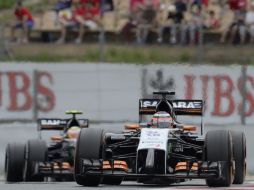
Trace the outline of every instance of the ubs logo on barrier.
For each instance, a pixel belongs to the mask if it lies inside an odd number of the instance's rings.
[[[181,99],[201,99],[205,101],[205,114],[209,120],[215,123],[221,119],[228,122],[238,122],[241,114],[250,119],[254,113],[254,78],[251,72],[244,77],[239,72],[239,68],[229,69],[220,67],[218,70],[208,66],[203,68],[193,67],[180,67],[176,68],[176,66],[161,66],[161,68],[155,70],[153,66],[147,68],[147,69],[143,69],[142,84],[142,96],[145,98],[150,98],[153,91],[161,90],[176,91],[176,95]],[[246,85],[245,94],[243,91],[241,86]],[[216,122],[215,119],[219,119]]]
[[[21,112],[31,110],[34,108],[35,102],[37,105],[36,109],[42,112],[49,112],[54,108],[55,104],[55,95],[53,91],[50,86],[53,85],[53,78],[50,72],[42,71],[37,71],[32,74],[22,71],[9,71],[5,72],[0,72],[0,108],[9,112]]]

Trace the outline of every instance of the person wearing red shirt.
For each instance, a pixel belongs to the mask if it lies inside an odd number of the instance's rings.
[[[230,7],[233,11],[237,11],[243,8],[246,8],[247,6],[247,0],[228,0],[228,3]]]
[[[84,34],[84,19],[83,19],[85,12],[84,8],[81,5],[79,0],[73,0],[71,9],[69,9],[63,10],[59,12],[59,21],[62,27],[61,34],[60,38],[56,41],[57,44],[61,44],[65,43],[65,41],[67,33],[67,29],[70,28],[77,27],[79,32],[78,31],[78,36],[76,40],[74,41],[76,42],[80,41],[80,40]]]
[[[129,4],[130,4],[129,8],[131,13],[136,11],[139,6],[144,4],[144,0],[130,0]]]
[[[11,38],[14,39],[15,37],[15,33],[16,29],[20,28],[23,29],[23,36],[22,41],[23,43],[27,43],[28,41],[28,37],[29,31],[33,26],[34,25],[33,18],[31,14],[27,8],[22,6],[22,1],[18,1],[15,5],[14,11],[13,13],[16,19],[14,23],[12,24],[11,29]]]
[[[100,14],[99,8],[93,5],[92,1],[88,2],[90,1],[87,0],[86,4],[82,4],[81,5],[80,0],[73,0],[73,4],[72,9],[69,13],[65,10],[70,15],[68,16],[64,14],[60,14],[63,12],[60,12],[59,19],[60,22],[62,26],[61,36],[57,42],[55,43],[61,44],[65,42],[66,37],[67,33],[67,29],[71,27],[78,27],[79,31],[79,32],[78,36],[74,42],[77,44],[79,44],[83,41],[83,37],[85,32],[85,27],[92,29],[98,26],[102,26],[102,24],[100,21]]]
[[[83,25],[84,23],[85,28],[90,29],[95,29],[102,28],[103,26],[100,14],[100,9],[98,5],[97,4],[93,4],[97,1],[95,0],[86,0],[86,2],[87,3],[83,4],[84,11],[84,15],[83,17],[84,21]],[[82,41],[82,38],[80,38],[80,41]]]
[[[96,21],[95,17],[99,17],[100,15],[100,10],[98,6],[94,6],[93,1],[94,0],[90,0],[90,3],[89,0],[87,0],[87,3],[83,5],[84,9],[85,12],[84,17],[86,20],[93,20],[95,19]]]

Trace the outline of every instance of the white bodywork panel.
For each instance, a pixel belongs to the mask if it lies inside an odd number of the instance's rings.
[[[138,150],[146,149],[150,149],[167,150],[168,138],[168,136],[170,129],[163,129],[143,128],[145,129],[141,129],[141,133],[140,140],[138,147]]]

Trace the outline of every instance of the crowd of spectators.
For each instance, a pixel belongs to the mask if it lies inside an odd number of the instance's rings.
[[[192,45],[198,43],[203,31],[220,31],[221,35],[220,42],[224,43],[228,42],[245,44],[249,39],[249,42],[254,43],[254,1],[250,0],[167,0],[129,0],[128,20],[128,21],[123,27],[121,31],[124,40],[129,41],[131,35],[135,34],[135,42],[139,44],[143,44],[147,42],[148,35],[151,31],[157,34],[157,43],[183,44],[182,45],[188,44]],[[77,44],[82,43],[85,31],[92,29],[103,29],[103,24],[102,19],[104,11],[114,11],[114,0],[61,0],[56,4],[54,9],[58,15],[57,19],[61,26],[61,31],[60,38],[55,42],[59,44],[65,43],[68,30],[74,28],[78,30],[78,37],[73,41]],[[22,42],[27,43],[29,30],[33,27],[33,18],[28,9],[22,6],[22,1],[18,1],[15,6],[14,13],[16,19],[12,26],[11,38],[14,39],[15,30],[18,28],[23,28],[23,35]],[[226,24],[222,24],[222,20],[227,14],[231,14],[230,21]],[[208,6],[212,3],[217,4],[220,8],[219,13]],[[167,13],[162,15],[162,12]]]

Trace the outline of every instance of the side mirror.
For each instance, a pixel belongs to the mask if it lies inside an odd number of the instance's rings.
[[[174,128],[183,129],[184,127],[184,125],[179,123],[176,123],[176,121],[173,125]]]
[[[142,123],[139,124],[140,128],[146,128],[151,126],[151,124],[149,123],[144,123],[146,122]]]

